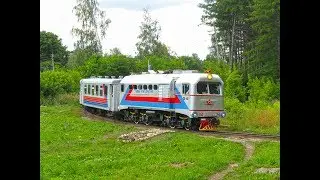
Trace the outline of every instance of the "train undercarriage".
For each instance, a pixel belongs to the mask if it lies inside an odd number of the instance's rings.
[[[216,130],[216,128],[220,123],[219,119],[214,117],[207,118],[203,117],[199,118],[190,118],[187,116],[182,114],[176,113],[173,111],[171,112],[154,110],[136,109],[130,109],[122,110],[118,112],[114,112],[101,109],[92,108],[92,107],[85,106],[85,110],[91,113],[106,117],[107,117],[137,124],[153,125],[157,125],[162,127],[179,128],[183,128],[187,130],[191,130],[195,131],[199,130],[208,131],[212,131]]]

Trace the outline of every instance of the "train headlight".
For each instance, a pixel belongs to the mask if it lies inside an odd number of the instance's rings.
[[[198,113],[196,112],[194,112],[190,115],[194,118],[197,118],[198,117]]]
[[[221,112],[221,117],[225,118],[224,117],[226,116],[226,112]]]

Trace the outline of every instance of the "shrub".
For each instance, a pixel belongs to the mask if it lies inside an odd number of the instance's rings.
[[[253,78],[249,77],[248,85],[249,97],[249,101],[259,101],[257,100],[264,101],[270,101],[274,99],[279,97],[280,87],[279,88],[279,83],[275,83],[271,78],[263,77],[262,76],[259,80],[257,77]]]
[[[40,73],[40,90],[41,96],[46,97],[44,98],[51,97],[55,97],[56,95],[64,93],[77,92],[79,91],[80,81],[81,77],[79,72],[75,71],[46,71]]]
[[[236,98],[242,102],[245,102],[246,100],[246,87],[242,86],[242,78],[238,71],[236,70],[234,70],[227,78],[225,82],[225,96],[231,98]]]

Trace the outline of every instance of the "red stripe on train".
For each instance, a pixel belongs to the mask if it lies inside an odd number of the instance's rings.
[[[105,98],[102,98],[96,97],[84,96],[84,100],[92,102],[105,103],[107,103],[107,98],[103,97]]]
[[[130,89],[125,99],[125,100],[132,101],[137,101],[152,102],[156,102],[173,103],[181,103],[179,99],[175,94],[175,97],[173,98],[164,98],[160,99],[159,97],[155,97],[141,96],[131,96],[132,89]]]

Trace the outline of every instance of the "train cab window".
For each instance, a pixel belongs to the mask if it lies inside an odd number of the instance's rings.
[[[148,85],[148,89],[151,90],[152,90],[152,85]]]
[[[182,87],[182,94],[189,94],[189,84],[183,84]]]
[[[104,85],[104,94],[106,97],[108,93],[108,89],[107,85]]]
[[[217,82],[198,82],[197,86],[197,90],[198,94],[220,94],[221,90],[221,83]]]
[[[124,92],[124,86],[125,85],[121,84],[121,92]]]
[[[133,85],[129,85],[129,89],[133,89]]]
[[[98,96],[99,94],[99,86],[97,84],[95,87],[95,95]]]
[[[133,85],[133,88],[136,89],[137,89],[137,85]]]
[[[138,85],[138,89],[141,90],[142,89],[142,85]]]
[[[87,85],[85,83],[84,88],[84,94],[87,94]]]
[[[197,86],[197,90],[198,94],[208,94],[208,87],[207,82],[198,82]]]
[[[99,91],[99,96],[103,96],[103,87],[101,85]]]
[[[208,83],[209,87],[209,93],[212,94],[220,94],[221,85],[220,87],[221,84],[217,82],[210,82]]]
[[[153,89],[156,90],[157,90],[158,86],[156,85],[154,85]]]
[[[147,85],[143,85],[143,89],[146,90],[147,89]]]

